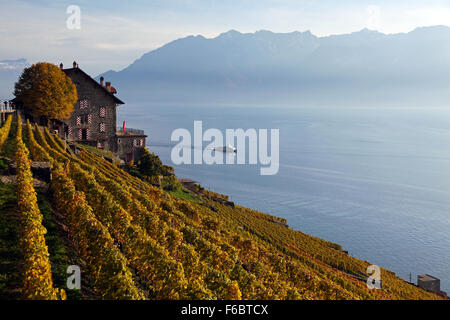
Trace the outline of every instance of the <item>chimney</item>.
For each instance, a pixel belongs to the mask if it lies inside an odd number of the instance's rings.
[[[104,86],[104,78],[102,75],[100,78],[100,84],[103,88]]]
[[[107,91],[111,92],[111,82],[106,82],[106,86],[105,87]]]
[[[124,120],[123,122],[123,130],[124,134],[126,130],[126,124]]]
[[[63,70],[63,63],[60,63],[60,69]]]
[[[73,68],[78,68],[78,65],[76,61],[74,61],[73,64]]]

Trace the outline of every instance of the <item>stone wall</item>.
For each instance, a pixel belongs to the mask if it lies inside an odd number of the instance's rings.
[[[142,149],[145,147],[146,139],[146,135],[120,135],[120,133],[117,137],[118,153],[120,158],[126,162],[128,162],[132,160],[136,163],[139,161]]]
[[[94,146],[98,146],[104,149],[117,152],[116,131],[116,103],[110,94],[87,78],[83,73],[74,71],[69,74],[73,82],[77,88],[79,101],[74,105],[74,111],[70,119],[64,121],[70,127],[66,129],[69,140],[87,143]],[[105,108],[105,115],[101,114],[101,107]]]

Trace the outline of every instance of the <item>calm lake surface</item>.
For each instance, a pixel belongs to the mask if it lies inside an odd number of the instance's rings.
[[[141,105],[126,105],[119,108],[118,121],[127,120],[127,127],[144,129],[149,137],[147,143],[149,149],[159,155],[165,164],[173,165],[170,158],[172,144],[170,137],[173,129],[186,128],[193,133],[193,120],[203,120],[203,130],[210,128],[226,129],[275,128],[280,129],[280,169],[276,176],[259,176],[259,165],[190,165],[174,166],[178,177],[189,178],[214,191],[230,195],[232,200],[241,205],[286,218],[290,227],[340,244],[352,255],[394,271],[402,278],[409,279],[410,272],[415,282],[418,274],[428,273],[441,279],[441,289],[450,293],[450,109],[404,108],[269,108],[215,107],[160,107]]]

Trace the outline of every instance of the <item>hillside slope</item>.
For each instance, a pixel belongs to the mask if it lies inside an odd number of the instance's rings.
[[[63,142],[47,131],[29,124],[23,125],[25,145],[21,141],[21,124],[8,131],[8,141],[16,140],[15,155],[29,153],[30,160],[49,161],[53,168],[51,185],[47,195],[53,213],[51,218],[60,228],[59,239],[75,254],[71,261],[65,260],[66,264],[80,265],[83,279],[89,279],[90,286],[81,288],[81,296],[75,296],[56,279],[57,269],[64,269],[54,261],[54,250],[49,250],[49,259],[37,259],[42,265],[28,265],[29,271],[39,274],[49,262],[54,281],[46,282],[46,295],[39,298],[64,298],[65,294],[59,289],[64,289],[68,298],[123,299],[438,299],[436,295],[426,292],[397,278],[393,272],[382,269],[383,289],[370,291],[365,284],[367,263],[341,252],[340,246],[285,227],[283,219],[238,206],[234,207],[214,201],[200,194],[192,194],[189,201],[171,195],[133,176],[98,156],[84,150],[75,158],[65,151]],[[0,285],[0,295],[12,298],[19,296],[34,297],[26,281],[14,278],[14,284],[6,284],[7,291]],[[49,224],[39,213],[39,208],[31,205],[35,200],[31,197],[17,203],[19,213],[29,214],[24,208],[32,208],[36,228],[42,231],[42,223]],[[23,229],[19,215],[17,229],[24,230],[20,237],[34,234],[35,229]],[[26,252],[26,243],[20,242],[18,252]],[[45,243],[39,242],[42,249],[50,245],[48,235]],[[14,256],[17,261],[24,261],[23,257],[19,254]],[[18,167],[19,173],[26,169],[26,164]],[[9,211],[14,197],[7,200]],[[28,175],[28,189],[33,188]],[[21,284],[18,288],[11,290],[11,286]],[[44,292],[39,288],[35,288],[36,292]],[[13,262],[8,267],[17,267]],[[0,137],[6,134],[0,131]]]

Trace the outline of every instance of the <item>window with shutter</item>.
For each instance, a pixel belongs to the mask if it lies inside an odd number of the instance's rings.
[[[106,116],[106,108],[104,107],[100,107],[100,112],[99,116],[103,118],[107,117]]]
[[[77,125],[80,125],[91,124],[92,120],[92,115],[83,114],[85,115],[78,116],[77,119]]]
[[[79,105],[80,109],[87,109],[89,106],[89,101],[87,99],[83,99],[79,101]]]
[[[106,131],[106,127],[105,123],[100,123],[100,132],[105,132]]]

